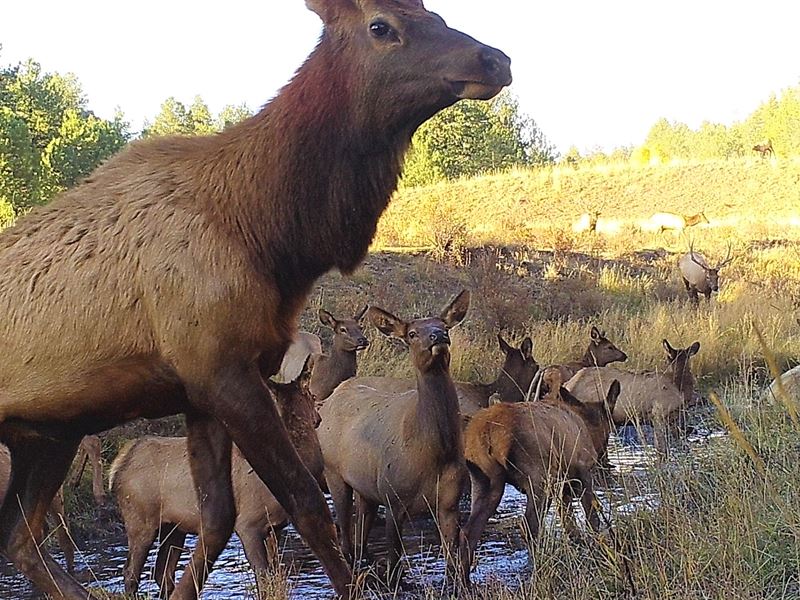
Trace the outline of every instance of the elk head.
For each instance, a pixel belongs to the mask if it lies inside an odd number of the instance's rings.
[[[329,312],[321,308],[318,314],[320,322],[333,330],[334,334],[333,343],[335,348],[347,352],[355,352],[364,349],[370,344],[364,333],[362,327],[362,321],[368,309],[368,305],[365,305],[361,311],[351,319],[337,319]]]
[[[726,258],[715,267],[710,267],[703,261],[698,261],[693,250],[693,243],[690,243],[689,255],[692,262],[702,268],[706,275],[706,279],[710,289],[713,291],[719,291],[719,271],[733,260],[731,253],[732,247],[729,243]]]
[[[367,129],[390,130],[400,124],[412,124],[413,130],[437,112],[461,99],[490,99],[511,82],[510,59],[501,51],[482,44],[467,35],[448,27],[441,17],[425,9],[422,0],[306,0],[306,5],[320,16],[324,24],[320,46],[338,66],[347,81],[358,81],[359,85],[348,85],[347,89],[360,96],[351,98],[359,114],[351,115],[357,120],[381,119],[379,123],[360,123]],[[348,56],[348,62],[339,66],[340,56]]]
[[[502,399],[508,402],[524,400],[539,369],[538,365],[532,356],[533,343],[530,337],[524,338],[519,348],[515,348],[506,342],[502,336],[498,334],[498,343],[505,356],[503,366],[495,384],[496,391]]]
[[[469,292],[464,290],[451,300],[438,317],[423,318],[405,321],[378,307],[370,307],[367,314],[371,323],[385,335],[402,340],[410,349],[412,361],[418,371],[424,373],[436,368],[445,370],[449,369],[450,356],[449,347],[450,343],[449,330],[463,320],[466,315],[470,298]]]
[[[624,362],[628,359],[626,353],[617,348],[606,336],[605,332],[599,330],[596,326],[592,326],[590,332],[590,343],[588,351],[592,360],[592,364],[599,366],[604,366],[613,362]]]

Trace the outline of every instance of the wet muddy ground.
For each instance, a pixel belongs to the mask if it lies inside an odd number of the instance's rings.
[[[499,582],[514,589],[531,574],[526,542],[523,536],[522,521],[526,501],[525,496],[508,485],[497,513],[490,522],[478,551],[477,562],[471,579],[476,583]],[[607,515],[622,514],[630,511],[653,508],[659,501],[648,476],[655,458],[651,447],[644,448],[637,444],[636,436],[628,432],[624,435],[613,436],[609,454],[613,464],[617,465],[616,474],[603,485],[598,485],[597,492]],[[439,553],[438,538],[433,521],[429,519],[407,525],[404,533],[407,567],[404,589],[380,596],[409,600],[420,596],[419,590],[444,586],[444,562]],[[330,584],[318,562],[290,526],[282,540],[283,560],[288,567],[292,598],[313,600],[332,597]],[[204,600],[218,600],[236,598],[254,598],[254,578],[238,540],[235,536],[216,564],[202,595]],[[90,584],[112,592],[123,592],[122,571],[127,550],[124,536],[117,540],[88,543],[76,554],[78,569],[87,569]],[[0,565],[0,598],[9,600],[42,598],[11,565],[4,563]],[[702,446],[718,434],[701,430],[691,437],[688,452],[701,451]],[[382,526],[377,522],[370,540],[370,547],[376,557],[384,555]],[[551,507],[544,535],[560,535],[558,521]],[[157,598],[157,588],[152,580],[143,580],[140,591],[150,597]],[[156,560],[153,548],[144,572],[151,575]],[[576,515],[580,522],[582,515],[580,508],[576,506]],[[186,544],[192,545],[194,540],[190,537]]]

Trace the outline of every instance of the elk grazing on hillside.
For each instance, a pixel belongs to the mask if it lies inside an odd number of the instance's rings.
[[[560,495],[557,499],[563,527],[572,538],[579,535],[571,511],[572,499],[579,497],[590,527],[596,531],[600,528],[590,470],[597,462],[598,454],[593,440],[608,434],[608,413],[612,411],[620,389],[619,382],[611,382],[604,402],[585,405],[585,409],[574,408],[580,401],[562,388],[559,370],[551,367],[544,374],[550,390],[544,401],[512,404],[498,403],[475,414],[465,430],[465,454],[472,484],[472,504],[469,518],[465,528],[471,557],[475,551],[487,522],[496,510],[508,482],[527,496],[525,518],[531,541],[536,542],[554,488],[560,486]]]
[[[614,362],[625,362],[627,359],[627,355],[616,347],[606,336],[605,332],[601,332],[596,326],[592,326],[590,330],[590,339],[588,347],[581,359],[563,364],[558,366],[563,381],[566,382],[582,368],[593,366],[605,366]]]
[[[174,590],[174,575],[187,533],[198,534],[202,528],[200,510],[191,477],[186,438],[144,437],[129,442],[121,449],[111,468],[109,486],[117,498],[128,538],[128,555],[124,572],[125,592],[135,596],[149,549],[157,537],[161,538],[154,575],[164,599]],[[289,516],[252,468],[235,445],[232,452],[231,475],[236,512],[235,530],[259,582],[269,566],[277,561],[277,537]],[[313,396],[309,390],[310,370],[305,368],[295,382],[284,384],[268,381],[291,441],[306,466],[315,477],[321,480],[323,466],[321,452],[315,430],[320,422]]]
[[[657,212],[651,216],[647,225],[646,229],[662,232],[669,230],[677,231],[681,231],[689,227],[695,226],[701,223],[709,224],[709,221],[703,212],[692,215],[684,215],[668,212]]]
[[[386,532],[388,575],[392,581],[400,577],[399,563],[402,550],[402,528],[407,519],[434,511],[449,571],[467,579],[469,566],[459,524],[458,504],[466,478],[462,432],[457,393],[450,372],[449,330],[464,319],[469,305],[469,293],[463,290],[443,310],[440,316],[405,321],[380,308],[370,307],[367,318],[384,334],[404,341],[408,346],[416,374],[416,388],[409,389],[407,381],[384,377],[357,377],[342,383],[319,410],[322,418],[319,434],[325,465],[325,476],[335,505],[343,552],[352,560],[366,554],[366,535],[379,505],[386,506]],[[358,496],[361,516],[367,523],[358,536],[359,554],[353,550],[352,516],[354,493]]]
[[[338,547],[334,525],[319,486],[298,457],[262,379],[276,374],[314,281],[333,267],[350,274],[363,259],[397,182],[414,130],[438,111],[462,99],[490,99],[511,82],[509,57],[448,26],[418,0],[305,0],[325,25],[317,47],[291,80],[258,114],[213,136],[152,138],[133,142],[75,187],[25,216],[0,235],[0,334],[6,355],[0,366],[0,441],[11,450],[12,480],[0,513],[0,551],[43,592],[60,599],[85,600],[87,591],[38,546],[48,508],[65,475],[82,437],[136,418],[186,413],[190,466],[201,506],[202,532],[173,599],[195,599],[234,527],[235,512],[230,480],[231,437],[289,515],[341,595],[350,596],[351,572]]]
[[[769,156],[774,156],[774,151],[773,146],[771,140],[767,140],[765,143],[757,144],[753,146],[752,150],[759,153],[763,160]]]
[[[356,375],[357,363],[357,352],[366,348],[370,344],[362,329],[361,322],[369,306],[365,305],[361,311],[351,319],[337,319],[329,312],[323,309],[319,309],[319,318],[322,324],[332,329],[334,333],[330,354],[314,354],[311,358],[313,364],[310,388],[318,402],[324,401],[340,383]]]
[[[689,300],[695,305],[699,303],[699,294],[703,294],[707,303],[709,303],[713,292],[719,292],[719,271],[732,261],[730,245],[726,257],[715,267],[710,267],[705,257],[692,249],[694,245],[690,244],[690,251],[680,257],[678,264],[681,275]]]
[[[284,382],[294,381],[301,372],[303,367],[310,355],[322,354],[322,344],[320,338],[315,334],[303,331],[297,331],[282,360],[277,376],[279,381]]]
[[[619,380],[622,389],[613,412],[614,422],[618,425],[629,423],[650,423],[654,426],[656,449],[663,454],[668,452],[668,428],[673,425],[681,410],[694,403],[694,380],[690,367],[690,358],[700,350],[700,343],[696,342],[684,349],[674,349],[665,338],[662,343],[667,356],[667,368],[661,372],[632,373],[613,367],[590,367],[581,370],[565,384],[565,388],[582,400],[602,400],[604,391],[613,379]]]
[[[518,348],[511,346],[499,333],[497,337],[500,348],[504,355],[504,360],[494,381],[489,383],[475,383],[459,382],[455,383],[459,399],[460,409],[462,416],[468,417],[481,409],[489,406],[491,396],[496,395],[502,402],[521,402],[525,400],[531,387],[531,383],[538,372],[538,365],[532,356],[533,344],[530,337],[525,337]]]
[[[596,232],[597,224],[600,213],[599,211],[593,211],[590,213],[582,213],[579,219],[572,224],[572,231],[575,233],[592,233]]]

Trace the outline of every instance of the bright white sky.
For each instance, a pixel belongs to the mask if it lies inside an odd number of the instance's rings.
[[[426,6],[444,17],[450,25],[506,52],[512,58],[513,86],[522,106],[563,154],[572,144],[583,150],[642,143],[651,125],[661,116],[697,127],[704,119],[726,123],[743,118],[771,94],[800,83],[800,8],[795,0],[607,0],[426,0]],[[230,0],[213,4],[184,0],[44,0],[6,1],[0,13],[0,65],[33,57],[48,71],[76,73],[92,108],[100,116],[110,117],[118,105],[137,131],[146,117],[152,119],[164,99],[171,95],[188,104],[199,93],[215,114],[223,105],[245,102],[253,109],[261,106],[286,82],[314,46],[322,24],[299,0]]]

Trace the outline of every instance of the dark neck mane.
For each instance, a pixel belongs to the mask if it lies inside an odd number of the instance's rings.
[[[292,303],[305,296],[316,278],[334,267],[348,273],[355,269],[365,256],[380,217],[396,187],[404,154],[414,130],[393,130],[390,122],[378,128],[370,123],[370,117],[353,97],[352,73],[325,36],[291,82],[255,116],[220,134],[203,168],[208,189],[204,190],[223,228],[243,243],[255,269],[277,283],[284,303]]]

